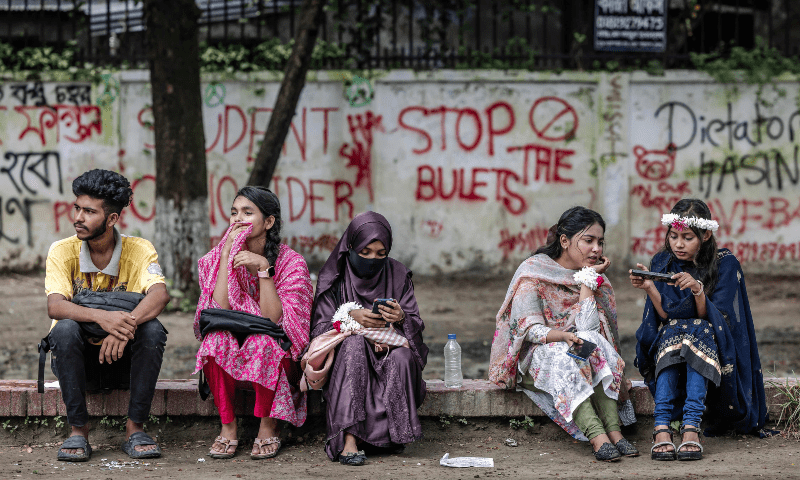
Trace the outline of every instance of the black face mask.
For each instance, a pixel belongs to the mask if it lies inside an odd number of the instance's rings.
[[[355,251],[351,249],[349,252],[349,261],[357,277],[362,278],[371,278],[377,275],[385,266],[388,257],[370,259],[362,257]]]

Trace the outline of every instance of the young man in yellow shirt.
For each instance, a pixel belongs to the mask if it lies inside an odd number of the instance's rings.
[[[45,287],[49,317],[53,320],[49,337],[52,354],[52,368],[59,382],[72,433],[58,452],[58,460],[87,461],[91,454],[88,438],[89,428],[85,394],[87,380],[85,370],[87,362],[113,363],[130,354],[130,399],[123,450],[134,458],[151,458],[160,456],[160,448],[143,430],[143,422],[148,418],[166,342],[166,331],[156,318],[170,301],[156,252],[150,241],[121,235],[115,227],[123,208],[130,204],[132,193],[129,181],[121,175],[111,171],[95,169],[84,173],[73,181],[75,230],[77,235],[53,243],[47,256]],[[103,310],[81,306],[71,301],[74,296],[86,290],[98,292],[124,291],[141,293],[145,296],[131,312]],[[90,338],[80,324],[95,323],[108,334],[103,339]],[[84,358],[88,344],[101,342],[99,358]]]

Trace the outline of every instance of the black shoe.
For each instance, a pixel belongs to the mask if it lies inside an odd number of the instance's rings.
[[[616,449],[618,450],[621,455],[628,457],[638,457],[640,454],[638,450],[628,441],[624,437],[615,444]]]
[[[618,450],[610,443],[606,442],[601,446],[599,450],[593,453],[597,460],[609,462],[618,461],[622,456]]]
[[[363,450],[356,452],[351,452],[347,454],[340,454],[339,460],[341,464],[345,465],[356,466],[360,466],[365,464],[367,458]]]
[[[654,444],[651,450],[651,459],[661,461],[672,461],[676,459],[676,451],[674,443],[672,443],[672,431],[668,427],[653,431],[653,440]],[[660,433],[670,433],[670,441],[659,442],[655,443],[655,436]],[[672,450],[664,452],[655,452],[656,447],[668,446],[672,446]]]

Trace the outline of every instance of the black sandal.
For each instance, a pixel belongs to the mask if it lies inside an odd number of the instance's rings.
[[[698,460],[702,459],[703,453],[703,447],[699,441],[686,441],[681,443],[677,450],[677,459],[682,461],[689,460]],[[698,434],[698,440],[701,433],[700,429],[696,427],[683,425],[680,430],[682,437],[687,432]],[[697,451],[681,451],[682,448],[688,445],[692,445],[696,446],[701,450]]]
[[[671,429],[667,428],[662,428],[652,432],[654,445],[651,449],[651,460],[668,461],[676,460],[676,449],[672,439],[673,433]],[[655,436],[661,433],[670,433],[670,442],[666,441],[655,443]],[[662,452],[654,452],[657,447],[670,445],[674,448],[670,451]]]
[[[599,450],[593,453],[596,459],[601,461],[612,462],[619,461],[622,456],[615,446],[610,443],[606,442],[601,446]]]
[[[362,450],[356,452],[352,452],[345,454],[340,454],[339,459],[340,463],[344,465],[357,466],[361,466],[366,462],[367,458],[364,451]]]
[[[615,445],[620,454],[627,457],[638,457],[640,454],[637,448],[632,445],[629,441],[622,437]]]

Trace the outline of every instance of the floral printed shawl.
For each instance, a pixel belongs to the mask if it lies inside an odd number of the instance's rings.
[[[493,340],[490,361],[489,380],[508,389],[515,388],[519,359],[530,328],[536,324],[552,327],[555,319],[559,319],[563,322],[557,329],[564,331],[574,329],[576,317],[580,310],[580,288],[572,277],[577,270],[566,269],[545,254],[537,254],[524,261],[518,268],[510,284],[504,301],[496,317],[496,331]],[[562,289],[565,298],[561,305],[544,305],[540,302],[533,302],[541,308],[532,315],[519,319],[511,317],[512,305],[519,286],[524,279],[537,280],[550,286]],[[600,332],[615,348],[619,353],[616,307],[612,286],[603,274],[603,284],[595,293],[601,325]]]

